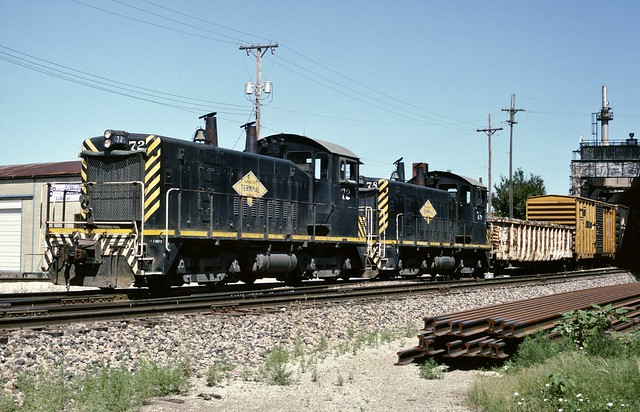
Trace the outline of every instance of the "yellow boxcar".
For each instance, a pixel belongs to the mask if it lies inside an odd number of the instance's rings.
[[[527,220],[543,221],[570,226],[574,229],[573,250],[575,259],[611,258],[615,257],[616,247],[616,206],[595,200],[575,196],[557,195],[542,195],[528,198],[526,205],[526,216]]]

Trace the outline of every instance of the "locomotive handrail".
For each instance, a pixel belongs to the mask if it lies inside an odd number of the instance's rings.
[[[370,256],[372,252],[373,246],[373,236],[374,238],[373,229],[373,208],[370,206],[362,206],[358,208],[358,213],[364,213],[365,223],[365,227],[366,233],[365,231],[366,245],[366,256]]]
[[[400,243],[400,220],[404,220],[404,213],[398,213],[396,216],[396,244],[396,251],[398,250]],[[402,238],[404,241],[404,224],[402,227]]]
[[[250,196],[237,195],[230,193],[225,193],[208,190],[204,190],[177,188],[169,188],[165,194],[165,229],[164,234],[165,250],[169,251],[168,247],[170,230],[169,225],[170,209],[169,204],[169,200],[172,193],[176,193],[181,194],[182,192],[199,193],[204,193],[209,194],[212,202],[212,206],[210,209],[209,235],[211,236],[213,232],[213,198],[216,195],[241,199],[247,199],[251,198],[260,201],[269,201],[273,200],[286,202],[289,206],[294,205],[311,207],[310,213],[314,222],[316,221],[317,213],[316,206],[329,206],[333,208],[338,207],[352,209],[358,209],[352,206],[338,206],[327,203],[318,204],[306,201],[299,201],[288,199],[282,199],[265,197],[257,198]],[[241,236],[243,227],[243,219],[244,215],[241,209],[238,218],[238,235]],[[179,217],[183,201],[178,198],[178,213]],[[312,240],[316,238],[315,224],[310,235]],[[369,216],[369,220],[372,224],[373,216],[372,209],[368,207],[370,211]],[[269,215],[266,216],[267,222],[266,227],[268,232],[270,227],[269,220]],[[180,232],[181,223],[179,218],[177,230]]]
[[[62,203],[62,207],[63,221],[50,221],[50,213],[51,205],[50,190],[51,186],[56,185],[67,185],[71,182],[49,182],[41,184],[40,207],[40,228],[42,229],[43,224],[48,227],[49,224],[61,224],[63,228],[65,224],[77,224],[77,221],[68,221],[64,220],[66,210],[67,194],[65,189],[63,196]],[[42,215],[43,203],[46,198],[46,216],[44,220]],[[45,187],[47,188],[46,195],[45,194]]]
[[[187,189],[177,188],[171,188],[166,192],[165,197],[165,250],[170,253],[169,244],[169,196],[172,192],[176,191],[180,196],[182,191],[188,192],[199,193],[208,193],[213,201],[213,195],[217,193],[217,194],[221,194],[214,191],[204,190]],[[178,234],[180,231],[180,223],[181,207],[182,203],[179,195],[178,204]],[[209,232],[212,233],[212,216],[210,216],[210,224]],[[210,208],[210,214],[214,213],[212,205]]]
[[[136,257],[140,257],[143,255],[144,231],[144,206],[145,202],[144,187],[144,182],[140,181],[126,181],[124,182],[86,182],[79,184],[83,187],[97,185],[140,185],[141,194],[140,211],[140,229],[138,229],[135,219],[131,221],[94,221],[93,225],[113,225],[127,223],[133,227],[134,235],[134,241],[136,244]],[[64,220],[60,221],[50,220],[50,213],[51,203],[49,193],[49,189],[52,185],[61,184],[69,184],[69,182],[49,182],[43,184],[41,190],[41,201],[40,205],[41,211],[41,219],[40,226],[42,231],[42,211],[44,196],[44,190],[45,186],[48,188],[46,198],[46,217],[44,221],[45,230],[49,231],[51,225],[60,224],[64,229],[64,225],[69,224],[77,225],[81,223],[86,225],[88,221],[68,221]],[[64,217],[65,205],[67,200],[66,193],[63,197],[63,219]]]

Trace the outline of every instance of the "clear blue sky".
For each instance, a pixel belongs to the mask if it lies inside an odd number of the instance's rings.
[[[570,162],[582,136],[591,140],[591,114],[601,107],[601,86],[606,82],[615,118],[610,125],[610,139],[625,139],[629,132],[640,132],[640,55],[638,51],[640,3],[635,1],[486,1],[297,1],[41,0],[0,0],[0,165],[76,160],[83,138],[100,135],[109,128],[189,139],[201,122],[197,116],[213,111],[219,112],[220,146],[243,150],[244,138],[240,126],[253,118],[252,105],[243,94],[244,83],[255,79],[255,58],[238,49],[241,44],[277,42],[280,47],[263,58],[263,80],[273,81],[272,100],[262,108],[263,135],[280,132],[297,133],[346,146],[362,158],[362,174],[388,178],[394,161],[403,155],[408,170],[412,162],[428,162],[431,169],[449,170],[487,182],[487,136],[475,130],[487,127],[487,114],[492,113],[493,127],[505,127],[493,137],[493,182],[508,174],[509,128],[505,122],[511,94],[516,94],[517,124],[514,128],[514,167],[543,177],[548,193],[566,194],[569,188]]]

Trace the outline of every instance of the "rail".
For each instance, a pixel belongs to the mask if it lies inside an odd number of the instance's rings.
[[[492,287],[499,285],[528,282],[538,283],[543,282],[565,281],[578,277],[593,276],[593,272],[583,272],[572,275],[560,274],[543,278],[535,277],[485,279],[480,281],[432,282],[427,283],[414,281],[405,283],[380,284],[317,285],[294,288],[235,290],[202,293],[204,288],[181,288],[173,289],[177,295],[162,297],[146,296],[144,290],[89,291],[66,293],[61,295],[52,293],[27,297],[23,294],[3,295],[0,299],[0,331],[16,328],[35,328],[79,322],[132,319],[144,317],[164,316],[164,314],[215,312],[234,310],[269,308],[282,308],[291,305],[316,304],[320,302],[333,302],[341,300],[376,299],[428,293],[440,293],[456,289]],[[621,273],[614,270],[603,274]]]
[[[568,292],[449,314],[424,318],[424,332],[418,335],[418,346],[398,352],[398,365],[403,365],[429,357],[455,358],[462,357],[479,357],[495,359],[505,359],[514,353],[520,340],[527,336],[537,332],[550,330],[563,321],[563,313],[591,308],[594,303],[601,306],[611,304],[612,308],[628,308],[632,310],[626,315],[630,322],[619,322],[614,325],[616,330],[627,331],[640,329],[640,282]]]

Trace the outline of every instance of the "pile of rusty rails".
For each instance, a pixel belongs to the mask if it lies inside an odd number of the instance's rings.
[[[574,291],[507,303],[439,316],[424,318],[425,326],[422,333],[418,336],[418,346],[398,352],[398,365],[405,365],[415,361],[420,362],[429,357],[440,359],[444,362],[458,358],[482,358],[486,360],[504,360],[516,352],[518,344],[527,336],[542,331],[551,331],[563,321],[563,314],[573,311],[592,309],[594,304],[601,306],[611,305],[611,309],[624,308],[629,311],[624,315],[630,321],[616,321],[613,326],[615,330],[624,333],[640,329],[640,281],[625,284]]]

